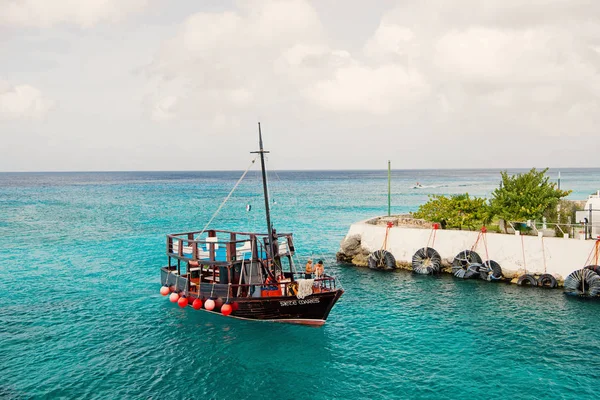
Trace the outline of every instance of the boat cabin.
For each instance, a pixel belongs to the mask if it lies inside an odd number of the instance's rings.
[[[291,233],[273,233],[273,241],[268,241],[268,234],[263,234],[215,230],[209,230],[205,232],[188,232],[167,235],[166,248],[169,264],[161,269],[161,280],[175,291],[201,298],[221,298],[223,299],[297,296],[298,290],[307,291],[305,287],[299,288],[298,280],[305,277],[304,271],[296,271],[294,260],[294,250],[293,237]],[[335,290],[335,278],[324,275],[313,279],[309,294]]]

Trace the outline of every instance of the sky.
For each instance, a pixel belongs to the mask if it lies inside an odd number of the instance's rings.
[[[401,0],[397,1],[309,0],[0,0],[0,171],[225,170],[244,170],[257,146],[257,124],[260,120],[271,169],[385,169],[390,159],[394,169],[461,168],[600,167],[600,2],[596,0]]]

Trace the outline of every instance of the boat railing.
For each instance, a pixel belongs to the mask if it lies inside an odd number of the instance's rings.
[[[212,230],[201,231],[197,231],[185,232],[170,234],[167,236],[185,236],[189,238],[192,234],[194,239],[205,234],[209,236],[214,236],[220,234],[228,234],[226,235],[234,234],[240,236],[245,236],[249,237],[251,236],[262,237],[266,237],[269,235],[266,233],[244,232],[242,231],[230,231],[226,230],[210,229]],[[286,236],[291,236],[291,233],[277,233],[277,237]]]
[[[225,249],[226,255],[224,260],[231,261],[235,260],[234,256],[238,256],[238,253],[246,251],[250,252],[252,239],[246,240],[236,240],[230,241],[215,239],[217,240],[205,239],[191,239],[167,235],[167,255],[177,258],[194,260],[203,259],[216,260],[220,249]]]
[[[268,283],[242,284],[233,283],[229,284],[205,283],[202,285],[193,285],[188,288],[191,293],[195,293],[200,296],[205,296],[214,292],[214,288],[222,289],[226,288],[229,293],[229,297],[253,297],[253,293],[259,293],[261,297],[288,296],[296,296],[298,292],[298,280],[292,281],[287,281],[283,280],[278,282]],[[325,276],[314,280],[312,286],[312,294],[318,293],[322,293],[336,290],[336,281],[334,277]],[[201,290],[203,286],[206,290]]]
[[[257,283],[220,283],[218,279],[218,275],[214,275],[217,268],[208,267],[213,272],[212,279],[208,280],[200,275],[193,278],[190,270],[182,274],[177,273],[176,267],[167,267],[167,285],[176,284],[178,289],[202,297],[209,297],[214,295],[218,297],[261,297],[284,296],[295,296],[298,292],[299,284],[299,280],[304,279],[305,274],[293,273],[285,273],[283,277],[277,281],[272,282],[268,281]],[[335,277],[326,274],[312,280],[312,293],[321,293],[336,290],[338,285]],[[170,268],[173,268],[172,275]]]
[[[266,258],[266,254],[264,250],[263,242],[267,235],[238,232],[222,231],[212,230],[207,232],[208,236],[204,237],[199,237],[202,232],[192,232],[167,235],[166,246],[167,256],[186,261],[190,259],[196,261],[200,259],[214,261],[225,261],[230,262],[243,258],[247,259]],[[278,250],[279,255],[293,255],[294,251],[294,246],[291,234],[277,234]],[[217,233],[225,233],[229,235],[229,238],[218,237]]]

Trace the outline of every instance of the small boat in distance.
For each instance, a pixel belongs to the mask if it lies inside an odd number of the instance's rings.
[[[262,135],[259,122],[259,151],[253,152],[260,155],[267,227],[267,233],[226,231],[213,229],[167,235],[166,246],[168,265],[161,268],[161,293],[183,308],[190,306],[195,309],[241,319],[292,323],[310,325],[323,325],[334,305],[345,291],[337,285],[335,277],[323,274],[316,276],[297,271],[293,258],[295,251],[292,233],[277,233],[271,224],[264,154],[268,152],[263,149]]]
[[[418,182],[415,182],[417,183],[411,188],[415,189],[419,189],[424,187]]]

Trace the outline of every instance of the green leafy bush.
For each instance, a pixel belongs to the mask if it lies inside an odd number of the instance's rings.
[[[554,183],[549,182],[549,177],[546,176],[547,168],[538,172],[534,167],[529,172],[510,176],[506,171],[501,172],[502,181],[500,187],[493,191],[490,203],[490,212],[496,217],[511,221],[539,220],[544,216],[552,217],[556,215],[556,210],[560,199],[570,194],[572,191],[565,191],[558,189]]]
[[[419,218],[434,222],[440,222],[443,228],[456,228],[461,229],[466,228],[473,229],[478,228],[489,221],[490,217],[489,209],[486,198],[470,197],[468,193],[448,197],[443,195],[430,195],[428,202],[420,206],[418,210],[411,215],[415,218]]]

